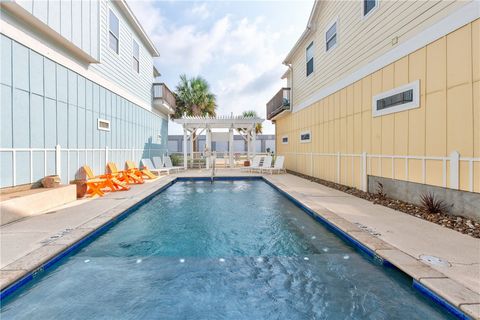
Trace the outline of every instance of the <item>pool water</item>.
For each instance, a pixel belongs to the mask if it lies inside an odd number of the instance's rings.
[[[314,220],[266,183],[259,181],[178,182],[151,200],[80,251],[66,258],[56,267],[7,298],[1,309],[0,319],[248,319],[450,319],[448,315],[410,286],[412,281],[396,271],[386,268],[362,255]]]

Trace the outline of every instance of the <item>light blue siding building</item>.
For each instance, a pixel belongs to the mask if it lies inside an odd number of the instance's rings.
[[[143,157],[161,155],[167,152],[168,127],[168,115],[174,112],[175,104],[172,94],[164,84],[154,84],[154,80],[159,74],[152,61],[159,53],[127,5],[124,1],[91,0],[34,0],[1,2],[1,94],[0,117],[0,188],[32,183],[50,174],[59,174],[65,184],[74,179],[80,167],[88,163],[97,173],[104,173],[106,161],[116,161],[121,167],[127,158],[138,162]]]

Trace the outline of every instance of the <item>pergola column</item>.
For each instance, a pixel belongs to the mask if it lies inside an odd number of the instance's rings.
[[[207,127],[206,134],[206,143],[205,147],[208,148],[209,152],[209,156],[206,159],[206,168],[209,169],[210,167],[210,163],[212,151],[211,146],[211,129]]]
[[[192,129],[190,132],[190,158],[192,166],[193,166],[193,162],[194,156],[193,152],[194,150],[194,142],[195,144],[194,138],[196,130],[197,129]]]
[[[246,132],[247,149],[247,160],[250,160],[251,145],[250,140],[250,132],[248,129]]]
[[[255,157],[256,153],[256,135],[255,126],[252,130],[252,158]]]
[[[230,167],[233,168],[234,166],[234,133],[233,128],[230,128],[229,131],[229,159]]]
[[[183,142],[184,158],[184,169],[187,170],[188,166],[187,148],[187,131],[185,127],[184,128]]]

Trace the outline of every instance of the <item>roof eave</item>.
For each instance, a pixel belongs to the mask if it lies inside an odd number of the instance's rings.
[[[290,61],[293,55],[300,45],[307,37],[310,33],[312,29],[313,21],[317,11],[318,7],[319,0],[315,0],[314,3],[313,7],[311,11],[307,25],[305,30],[295,44],[286,57],[282,63],[287,66],[291,61]]]

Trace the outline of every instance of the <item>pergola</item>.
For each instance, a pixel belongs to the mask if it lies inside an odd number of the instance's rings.
[[[184,116],[178,119],[174,119],[174,122],[182,125],[184,130],[183,142],[184,160],[184,166],[187,170],[188,161],[187,143],[190,143],[190,149],[193,153],[193,145],[196,138],[204,132],[206,132],[206,147],[210,151],[212,151],[211,145],[212,141],[212,129],[228,129],[229,139],[229,161],[230,167],[234,167],[234,149],[233,151],[234,130],[237,130],[243,137],[247,143],[247,158],[249,159],[255,155],[255,148],[256,134],[255,129],[256,125],[262,123],[264,119],[256,117],[232,116],[201,117],[191,116]],[[208,170],[210,164],[207,160],[206,165]],[[197,134],[197,130],[201,131]]]

